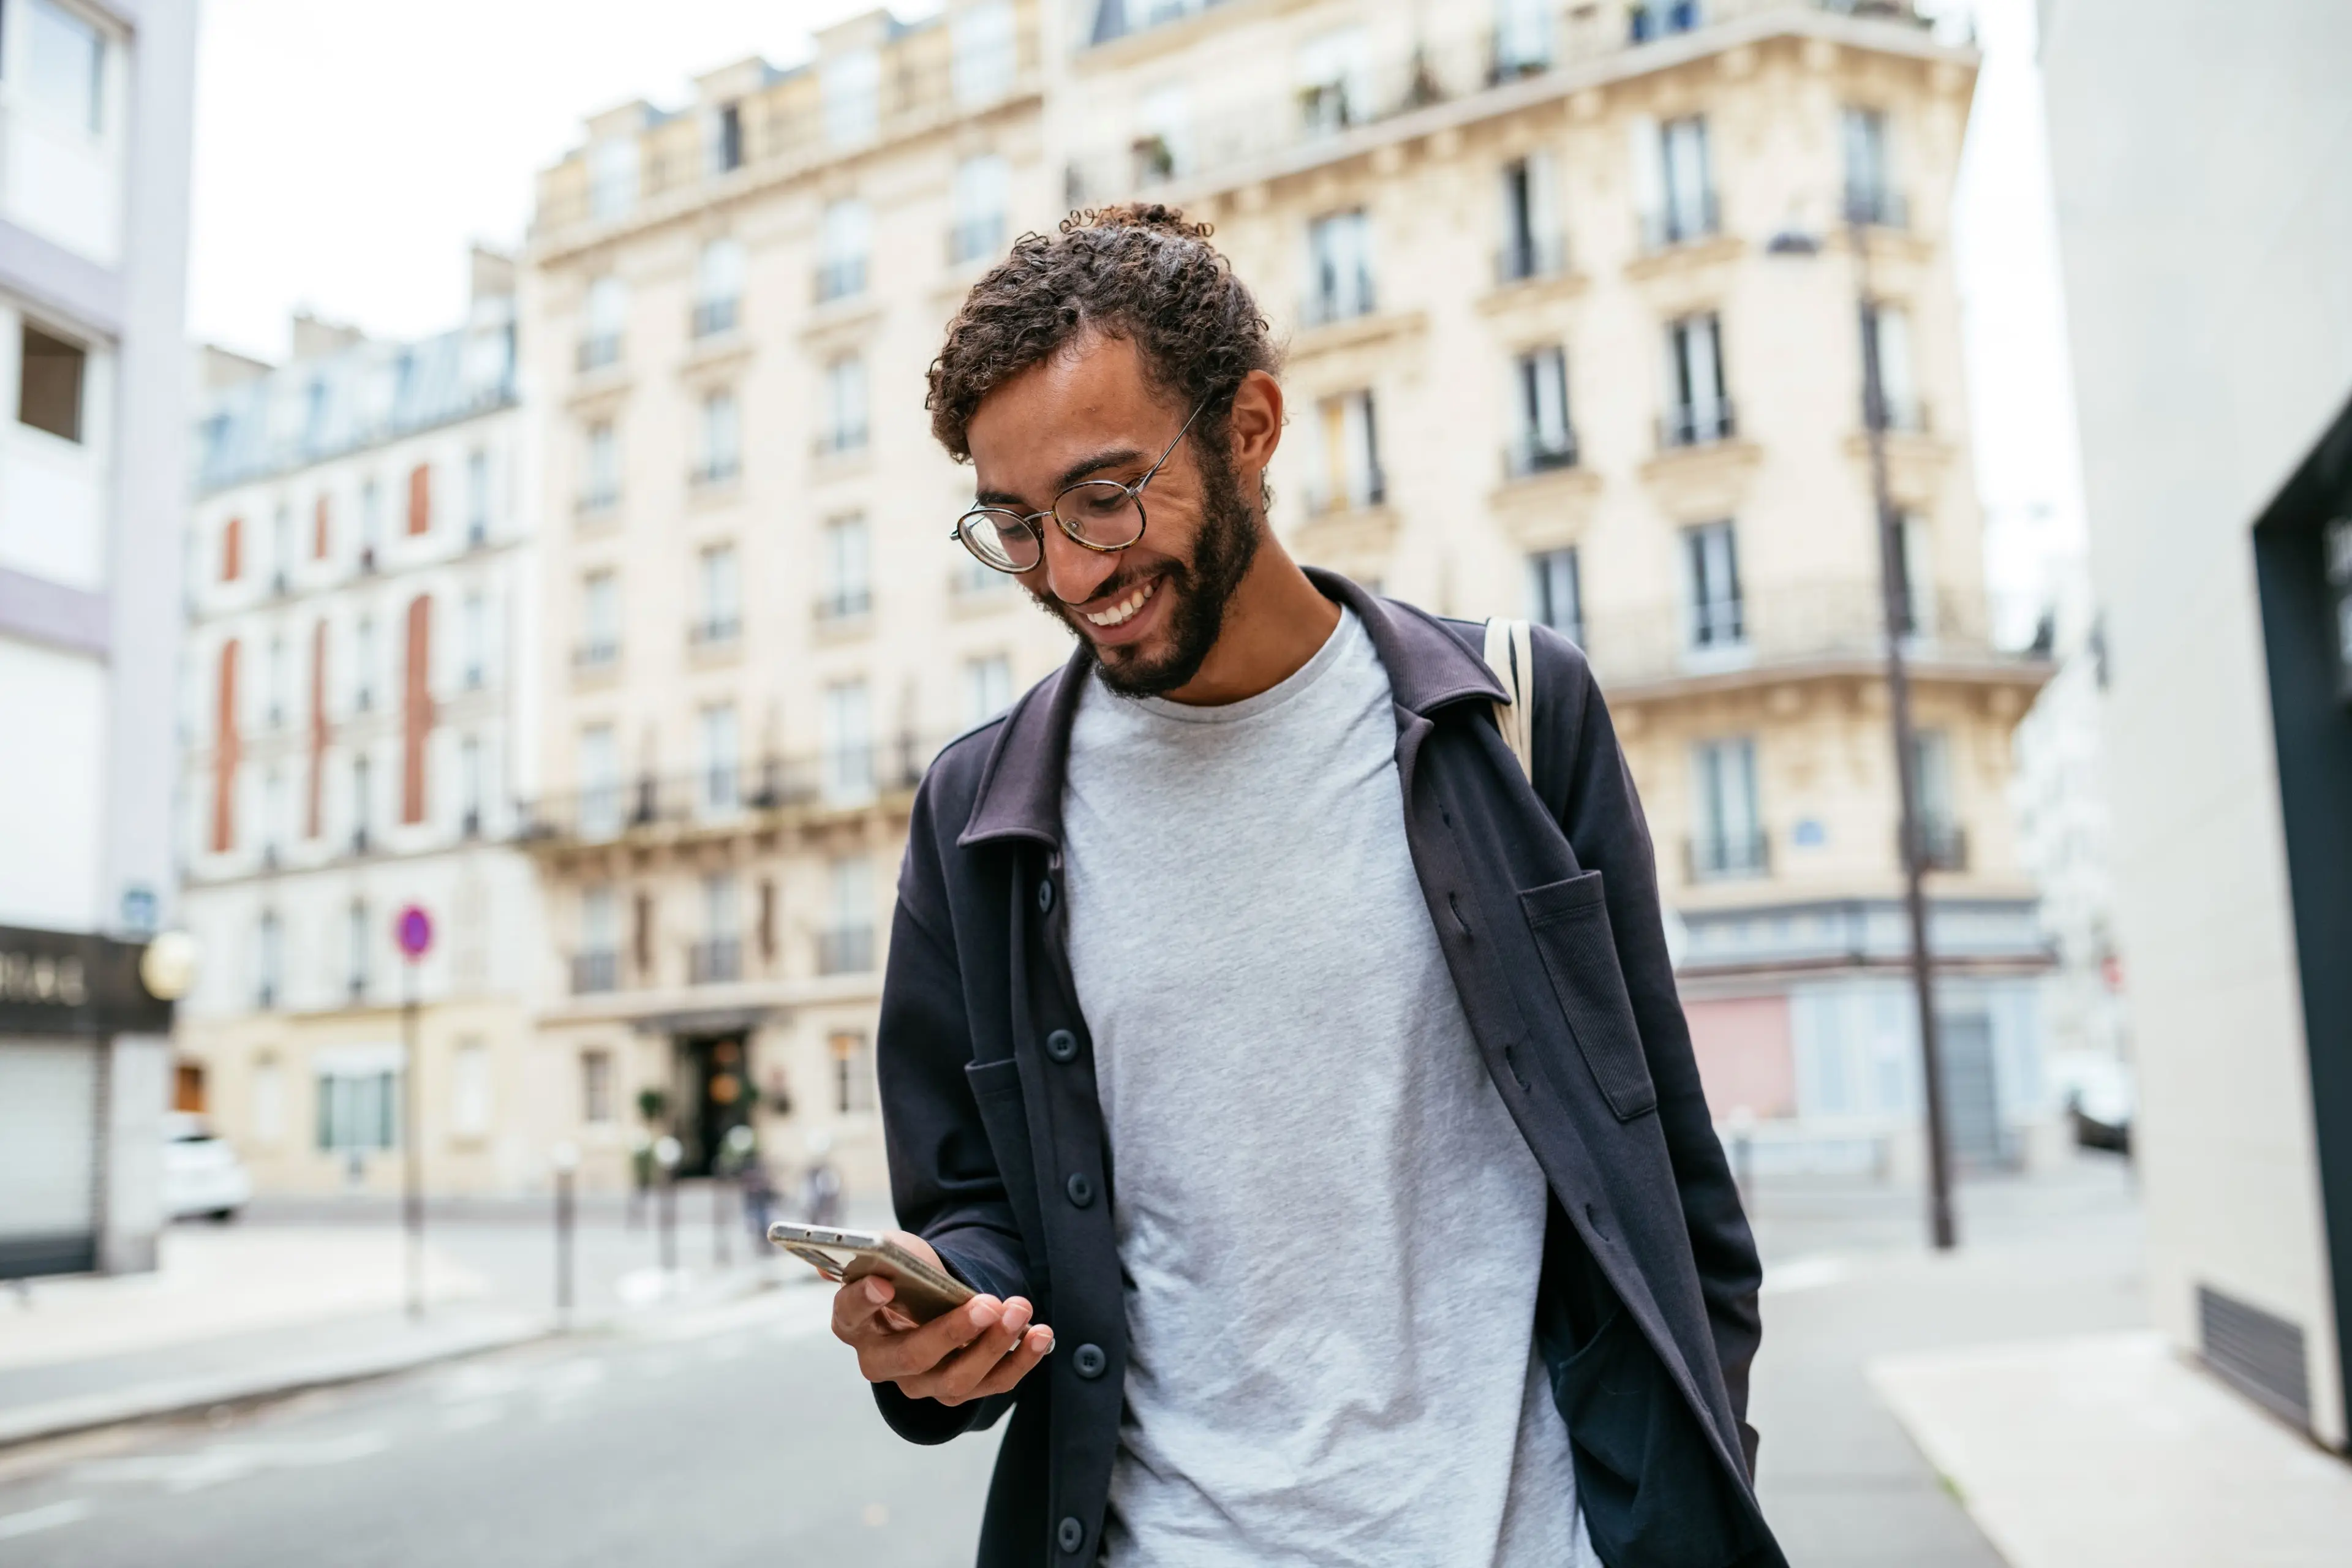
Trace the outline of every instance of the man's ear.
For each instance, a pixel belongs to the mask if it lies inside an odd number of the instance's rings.
[[[1283,390],[1274,377],[1262,370],[1249,372],[1234,395],[1227,424],[1227,439],[1231,461],[1237,475],[1262,475],[1278,447],[1284,417]]]

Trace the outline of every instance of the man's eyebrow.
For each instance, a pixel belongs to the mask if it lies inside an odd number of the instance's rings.
[[[1054,481],[1053,489],[1055,494],[1072,485],[1108,468],[1132,463],[1148,455],[1136,447],[1111,448],[1089,456],[1066,468]],[[1025,509],[1029,503],[1024,497],[993,489],[976,491],[975,500],[978,505]]]

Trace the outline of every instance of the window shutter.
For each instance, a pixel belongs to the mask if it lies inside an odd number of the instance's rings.
[[[431,697],[429,693],[431,595],[422,594],[410,602],[407,617],[405,688],[404,711],[403,823],[416,824],[425,820],[427,796],[426,753],[433,721]]]
[[[218,658],[215,739],[214,816],[211,847],[215,853],[226,853],[236,847],[235,793],[240,753],[237,705],[239,644],[234,637],[224,644]]]
[[[412,535],[421,535],[428,532],[431,525],[431,469],[429,464],[419,464],[412,468],[409,478],[409,489],[407,531]]]
[[[1645,237],[1654,232],[1663,213],[1664,183],[1664,153],[1659,124],[1653,117],[1636,116],[1628,121],[1629,148],[1633,194],[1637,216]]]
[[[236,582],[241,574],[241,550],[242,519],[232,516],[226,523],[222,536],[220,569],[220,580],[225,583]]]
[[[1535,256],[1543,257],[1547,247],[1559,245],[1561,230],[1558,191],[1559,169],[1549,151],[1538,150],[1529,153],[1525,161],[1528,218],[1530,244]]]
[[[323,618],[314,624],[310,675],[309,757],[306,806],[306,837],[316,839],[322,832],[322,805],[324,762],[330,733],[327,714],[327,681],[328,639],[327,624]]]

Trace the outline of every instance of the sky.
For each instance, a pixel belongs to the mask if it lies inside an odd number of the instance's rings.
[[[518,247],[529,215],[533,174],[576,143],[587,115],[638,96],[669,106],[688,99],[692,76],[757,52],[780,65],[806,58],[810,30],[871,7],[871,0],[413,0],[395,5],[345,0],[205,0],[195,132],[189,323],[193,336],[270,360],[284,358],[297,307],[394,338],[428,334],[457,322],[465,309],[467,242]],[[2079,569],[2084,531],[2034,41],[2034,0],[1973,0],[1984,58],[1953,216],[1979,491],[1986,511],[1989,584],[2002,605],[2029,605]],[[936,0],[898,5],[907,17],[936,9]]]

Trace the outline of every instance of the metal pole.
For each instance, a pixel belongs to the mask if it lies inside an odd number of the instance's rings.
[[[730,1184],[714,1163],[711,1177],[714,1263],[720,1267],[731,1266],[730,1220],[727,1200]]]
[[[1909,628],[1900,521],[1890,496],[1885,446],[1886,411],[1874,329],[1875,312],[1864,227],[1854,202],[1847,200],[1846,230],[1856,268],[1857,321],[1863,341],[1865,426],[1879,545],[1886,670],[1900,804],[1900,836],[1923,1071],[1931,1237],[1937,1250],[1949,1250],[1956,1243],[1946,1136],[1939,1044],[1923,879],[1925,845],[1917,816],[1916,749],[1903,641]]]
[[[674,1166],[665,1166],[660,1173],[660,1188],[658,1195],[658,1222],[661,1267],[665,1276],[675,1274],[677,1267],[676,1239],[676,1174]]]
[[[425,1310],[424,1279],[424,1225],[421,1165],[421,1069],[418,1036],[417,963],[413,955],[405,963],[403,1010],[404,1108],[402,1121],[404,1153],[403,1209],[407,1239],[406,1257],[407,1314],[413,1320],[421,1319]]]
[[[573,1234],[575,1222],[573,1173],[568,1168],[557,1170],[555,1180],[556,1303],[559,1324],[569,1328],[573,1306]]]

